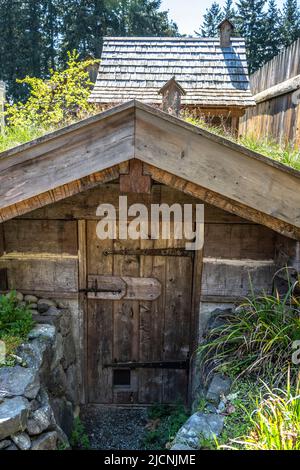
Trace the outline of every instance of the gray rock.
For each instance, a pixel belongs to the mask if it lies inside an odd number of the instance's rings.
[[[36,317],[39,316],[39,313],[37,309],[31,308],[30,307],[30,312],[34,318],[35,322],[36,321]]]
[[[16,445],[12,443],[10,446],[5,449],[5,450],[10,451],[15,451],[19,450]]]
[[[26,427],[26,423],[29,411],[28,408],[29,405],[28,400],[22,397],[17,397],[10,399],[6,399],[0,406],[0,440],[7,438],[7,437],[17,433],[20,431],[24,431]]]
[[[16,300],[17,298],[18,302],[22,302],[24,298],[23,294],[20,292],[16,292]]]
[[[35,303],[31,304],[30,305],[29,303],[28,308],[32,310],[37,310],[37,304]]]
[[[7,440],[0,441],[0,451],[5,449],[11,445],[13,443],[10,440],[6,439]]]
[[[59,425],[66,435],[67,435],[69,439],[72,433],[74,421],[73,405],[64,398],[51,398],[50,401],[51,407],[53,411],[56,423]]]
[[[47,384],[47,388],[50,394],[51,394],[55,397],[61,397],[65,395],[65,392],[67,388],[67,382],[66,375],[63,369],[61,364],[59,364],[51,373],[48,379]]]
[[[36,296],[32,295],[25,295],[24,300],[26,303],[31,304],[37,304],[38,300],[38,298]]]
[[[21,450],[29,450],[31,447],[31,440],[28,435],[24,432],[11,436],[11,438],[15,445]]]
[[[67,383],[66,390],[66,398],[72,402],[73,403],[77,403],[78,395],[78,386],[77,373],[77,369],[75,365],[72,365],[67,369],[66,374]]]
[[[53,413],[50,406],[46,405],[38,409],[31,413],[27,423],[27,431],[31,436],[40,434],[45,431],[49,428],[52,422]]]
[[[41,339],[36,339],[29,343],[25,343],[20,346],[17,350],[17,352],[22,359],[27,365],[28,367],[38,369],[40,368],[43,362],[45,352],[48,346],[47,341]]]
[[[60,445],[66,450],[72,449],[71,448],[67,435],[64,432],[60,427],[56,425],[55,430],[57,433],[57,439],[58,445]]]
[[[206,331],[210,331],[210,330],[224,326],[226,323],[226,316],[231,314],[232,313],[232,309],[215,309],[211,314],[206,326]]]
[[[3,397],[8,397],[23,396],[30,399],[34,399],[39,391],[40,386],[40,382],[38,370],[34,369],[24,368],[18,365],[12,367],[4,367],[0,368],[0,385],[1,383],[0,395]]]
[[[37,438],[32,441],[32,445],[31,450],[56,450],[57,448],[57,433],[54,431],[47,433],[43,434]]]
[[[60,311],[62,315],[61,314],[60,323],[60,331],[63,336],[67,336],[71,331],[71,316],[69,311],[67,310],[62,310],[64,311]]]
[[[68,333],[68,335],[64,337],[64,353],[62,359],[62,364],[64,368],[65,369],[66,369],[70,366],[76,362],[76,353],[74,340],[72,335]]]
[[[47,299],[40,299],[37,304],[38,304],[38,309],[39,313],[44,313],[48,311],[50,307],[56,307],[56,303],[54,301]]]
[[[219,436],[222,431],[224,424],[224,417],[214,414],[194,413],[189,419],[182,427],[177,434],[176,439],[175,437],[174,445],[179,444],[183,444],[193,448],[194,449],[199,449],[199,442],[201,437],[204,437],[206,439],[214,439],[214,437]]]
[[[56,331],[54,326],[53,325],[49,325],[37,324],[31,331],[28,336],[30,338],[28,339],[44,338],[48,338],[49,340],[54,341]]]
[[[231,385],[231,380],[228,378],[220,374],[215,374],[211,382],[206,395],[206,399],[210,401],[218,404],[220,400],[221,395],[224,394],[225,396],[229,393]]]
[[[53,345],[53,356],[51,366],[51,370],[55,369],[58,366],[62,359],[64,354],[64,350],[63,339],[62,335],[59,333],[57,333],[55,339],[55,341]]]
[[[194,448],[188,446],[188,445],[178,443],[178,444],[173,445],[170,450],[173,451],[193,451],[196,449],[192,449]]]

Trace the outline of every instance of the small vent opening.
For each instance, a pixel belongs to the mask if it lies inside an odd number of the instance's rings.
[[[130,387],[131,383],[131,371],[126,369],[115,369],[113,373],[113,385],[116,387]]]

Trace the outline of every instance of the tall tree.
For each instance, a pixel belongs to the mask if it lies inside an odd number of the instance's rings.
[[[282,47],[283,42],[281,20],[281,15],[280,11],[277,6],[276,0],[269,0],[266,18],[265,33],[265,52],[264,61],[266,62],[270,60],[279,53]]]
[[[239,0],[237,4],[237,14],[236,18],[237,28],[241,36],[245,38],[248,56],[249,69],[251,73],[258,69],[265,61],[265,51],[266,29],[266,13],[264,9],[267,0]]]
[[[200,28],[200,32],[196,32],[197,36],[208,37],[214,37],[218,36],[218,27],[221,22],[224,18],[224,14],[221,8],[217,2],[214,2],[211,7],[207,9],[203,17],[203,22]]]
[[[235,9],[233,4],[233,0],[226,0],[226,2],[224,8],[224,17],[231,21],[234,21],[236,14]]]
[[[298,5],[297,0],[286,0],[283,6],[282,26],[283,45],[288,46],[293,42],[300,37],[300,9]]]

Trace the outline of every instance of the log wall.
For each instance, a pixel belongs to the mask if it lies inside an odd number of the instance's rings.
[[[239,132],[243,135],[251,134],[258,138],[262,138],[268,136],[283,144],[289,143],[295,145],[300,148],[300,104],[293,103],[292,97],[295,90],[291,90],[284,94],[268,99],[259,103],[255,107],[247,109],[246,114],[241,119]],[[250,83],[252,92],[254,96],[275,86],[279,86],[284,82],[292,78],[300,75],[300,38],[250,77]]]
[[[86,275],[82,261],[85,233],[81,230],[85,225],[85,220],[96,220],[96,210],[99,204],[105,202],[118,206],[119,184],[115,183],[104,185],[39,209],[19,218],[0,224],[0,290],[15,289],[60,300],[71,309],[73,316],[73,334],[78,340],[76,344],[79,369],[79,382],[84,383],[81,373],[84,347],[85,304],[79,291],[82,286],[82,279]],[[201,286],[198,302],[200,306],[200,315],[197,323],[200,327],[200,334],[211,312],[219,307],[224,308],[232,305],[249,294],[252,287],[255,292],[271,292],[274,273],[296,255],[296,242],[279,235],[271,230],[209,205],[205,203],[205,236],[203,256],[195,257],[202,263],[193,270]],[[158,184],[153,186],[151,200],[149,195],[138,195],[139,200],[147,205],[150,201],[161,200],[171,205],[176,202],[182,203],[201,203],[201,201],[176,190]],[[136,200],[137,195],[129,195],[128,205]],[[82,387],[81,402],[85,401],[83,385]]]

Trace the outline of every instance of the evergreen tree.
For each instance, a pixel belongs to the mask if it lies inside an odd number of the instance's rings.
[[[204,13],[203,22],[201,26],[200,32],[196,32],[197,36],[208,37],[215,37],[219,35],[218,27],[224,18],[224,14],[221,8],[217,2],[214,2],[211,7],[207,9],[205,15]]]
[[[266,62],[270,60],[278,54],[282,47],[283,41],[282,35],[281,20],[281,15],[279,10],[277,7],[276,0],[269,0],[267,14],[266,18],[265,35],[265,54],[264,61]]]
[[[267,14],[264,10],[266,0],[238,0],[237,7],[236,25],[240,35],[245,38],[248,56],[249,70],[251,74],[265,63],[266,50],[265,50]]]
[[[282,30],[283,42],[284,46],[289,46],[293,42],[300,37],[300,9],[297,3],[297,0],[286,0],[283,7],[282,26]]]
[[[224,8],[224,18],[226,18],[234,23],[234,21],[236,14],[233,4],[233,0],[226,0],[226,2]]]

